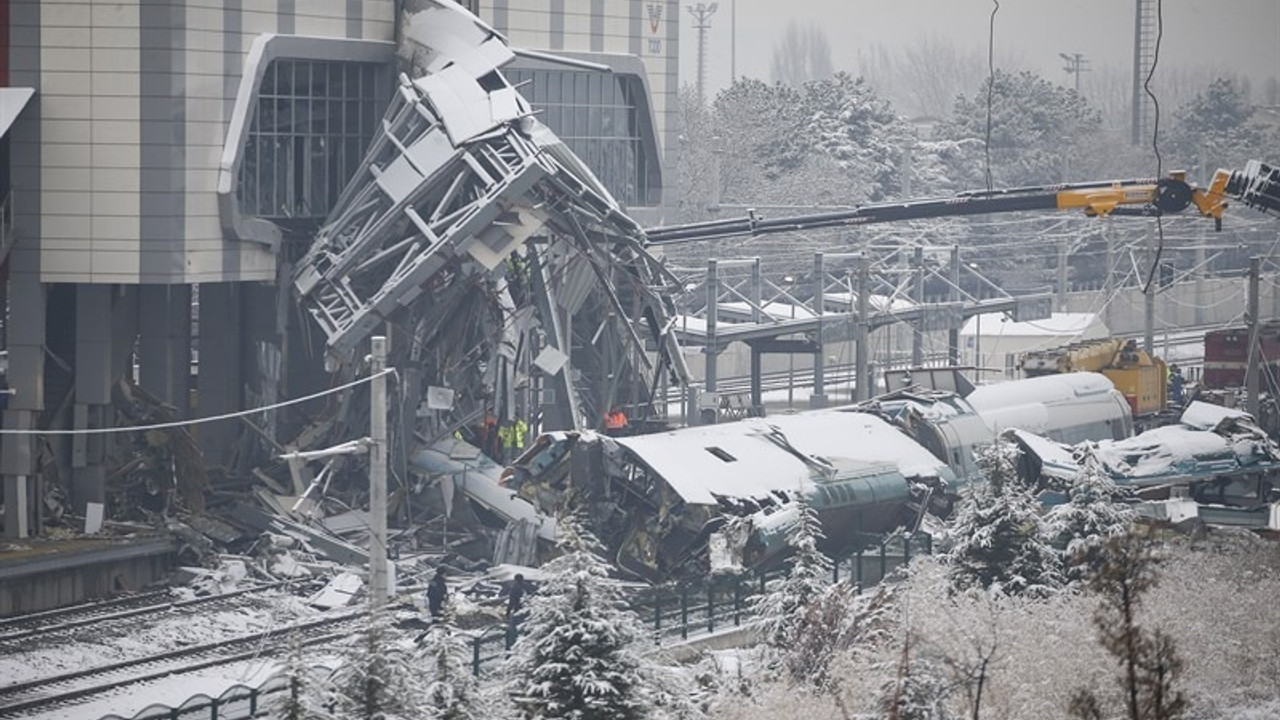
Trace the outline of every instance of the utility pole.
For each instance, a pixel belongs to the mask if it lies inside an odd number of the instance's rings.
[[[707,260],[706,283],[706,308],[705,312],[706,336],[704,375],[704,397],[700,399],[700,424],[716,424],[718,409],[717,386],[717,364],[719,348],[717,342],[719,285],[717,260],[712,258]]]
[[[1259,356],[1260,326],[1259,312],[1260,304],[1260,281],[1261,257],[1252,257],[1250,261],[1248,276],[1248,292],[1246,321],[1248,329],[1248,360],[1246,376],[1247,410],[1257,421],[1259,418],[1260,368]]]
[[[1069,290],[1069,269],[1068,265],[1069,251],[1069,242],[1066,238],[1059,240],[1057,266],[1057,284],[1058,312],[1067,312],[1067,306]]]
[[[923,246],[918,245],[914,248],[913,257],[913,301],[919,314],[916,322],[913,326],[912,367],[922,367],[924,363],[923,352],[923,344],[925,323],[924,316],[924,288],[925,272],[923,256]]]
[[[738,0],[731,0],[732,3],[731,8],[731,82],[736,82],[736,7]]]
[[[958,245],[953,245],[950,254],[950,278],[949,301],[954,304],[960,302],[960,258]],[[954,366],[960,365],[960,348],[959,337],[961,328],[959,322],[953,322],[948,331],[948,349],[949,365]]]
[[[1155,228],[1151,227],[1147,235],[1147,250],[1146,257],[1152,269],[1144,288],[1144,350],[1150,355],[1154,355],[1155,296],[1158,284],[1158,276],[1159,268],[1155,266],[1157,255],[1155,244]]]
[[[387,566],[387,388],[385,371],[387,354],[387,341],[385,336],[373,336],[371,340],[371,370],[372,376],[370,398],[370,513],[371,517],[370,572],[370,603],[374,609],[386,604],[388,594]]]
[[[686,9],[695,19],[694,28],[698,31],[697,70],[697,93],[700,105],[705,102],[706,36],[710,26],[710,19],[718,8],[718,2],[706,3],[700,2],[695,5],[687,5]]]
[[[816,347],[813,357],[813,391],[810,402],[811,407],[821,408],[826,406],[825,380],[825,344],[823,338],[823,330],[822,319],[824,312],[826,279],[825,274],[824,254],[820,252],[814,252],[814,306],[813,310],[818,321],[814,339]]]
[[[1085,66],[1089,62],[1084,57],[1082,53],[1077,52],[1075,53],[1059,53],[1059,55],[1066,63],[1064,70],[1068,73],[1074,74],[1074,89],[1078,94],[1080,91],[1080,83],[1081,73],[1089,70]]]
[[[871,376],[869,360],[869,334],[870,258],[864,254],[858,257],[857,270],[857,311],[858,315],[855,353],[856,401],[862,401],[869,399],[871,392]]]

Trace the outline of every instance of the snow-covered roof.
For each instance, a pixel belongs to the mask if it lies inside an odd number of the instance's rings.
[[[985,313],[979,316],[970,317],[965,323],[960,335],[977,336],[980,318],[982,335],[986,337],[995,336],[1041,337],[1056,336],[1072,337],[1083,333],[1096,325],[1101,325],[1101,321],[1097,313],[1062,313],[1054,312],[1050,317],[1038,320],[1017,322],[1002,313]]]
[[[716,496],[750,498],[768,497],[775,491],[800,490],[813,474],[813,469],[797,456],[767,437],[778,431],[799,454],[833,461],[842,460],[841,464],[893,465],[905,477],[943,477],[949,479],[951,474],[945,464],[881,418],[869,414],[824,410],[794,415],[749,419],[737,422],[691,428],[643,436],[615,438],[618,443],[632,452],[638,459],[658,474],[688,503],[714,505]]]
[[[766,316],[777,320],[798,319],[805,319],[814,317],[813,310],[803,305],[781,302],[765,302],[761,307]],[[752,311],[750,304],[743,302],[718,302],[718,307],[721,313],[750,318]]]
[[[868,298],[868,304],[872,310],[882,312],[888,310],[904,310],[916,307],[916,303],[909,298],[903,297],[893,297],[877,294],[871,294]],[[824,302],[828,304],[840,306],[846,309],[855,309],[857,301],[857,294],[846,292],[829,292],[823,294]]]
[[[1077,372],[1043,376],[978,386],[965,398],[979,414],[992,410],[1029,404],[1054,403],[1069,401],[1081,397],[1110,394],[1115,388],[1111,380],[1099,373]]]

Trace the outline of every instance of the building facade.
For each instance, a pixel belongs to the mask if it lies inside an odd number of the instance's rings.
[[[357,167],[395,84],[397,16],[401,6],[423,0],[79,0],[0,0],[1,117],[12,117],[2,141],[4,194],[2,275],[5,300],[3,428],[90,430],[75,436],[4,435],[0,450],[7,536],[22,536],[40,528],[41,476],[56,462],[76,510],[105,498],[104,465],[117,436],[92,433],[114,425],[113,386],[126,375],[181,416],[215,416],[300,393],[317,374],[297,338],[306,332],[292,307],[287,273]],[[471,9],[527,52],[511,69],[545,122],[564,137],[620,200],[649,222],[658,220],[674,166],[678,5],[626,0],[484,0]],[[237,427],[224,423],[199,427],[199,440],[207,462],[216,466],[233,454]],[[7,89],[35,89],[23,107]]]

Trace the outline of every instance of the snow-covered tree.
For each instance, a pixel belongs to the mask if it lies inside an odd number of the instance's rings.
[[[272,720],[326,720],[330,716],[324,705],[324,677],[305,660],[303,648],[299,636],[296,632],[290,634],[290,647],[282,673],[289,686],[272,704],[270,710]]]
[[[814,150],[831,159],[850,178],[867,182],[867,198],[850,198],[844,202],[867,200],[875,201],[901,196],[908,157],[918,140],[910,125],[897,116],[890,103],[881,97],[864,81],[841,72],[830,78],[807,83],[804,88],[804,100],[808,113],[803,138]]]
[[[902,645],[901,655],[892,676],[883,683],[879,693],[880,717],[886,720],[950,720],[956,716],[948,710],[946,702],[953,689],[942,667],[936,661],[914,655],[915,640],[909,629]]]
[[[477,709],[477,683],[470,666],[472,649],[465,635],[459,632],[453,623],[454,611],[451,604],[446,606],[444,621],[434,624],[428,631],[423,640],[422,651],[422,663],[425,686],[424,691],[425,707],[424,718],[431,720],[472,720],[482,715]]]
[[[1110,537],[1127,533],[1134,519],[1134,513],[1129,507],[1114,502],[1122,491],[1109,477],[1103,464],[1097,454],[1096,447],[1091,444],[1080,450],[1081,469],[1071,481],[1068,503],[1052,507],[1047,516],[1050,534],[1058,544],[1064,548],[1068,557],[1100,543]]]
[[[753,609],[759,620],[759,634],[763,643],[774,651],[785,652],[795,648],[806,623],[805,613],[827,590],[832,572],[832,562],[817,546],[824,536],[816,511],[806,501],[797,501],[796,506],[797,520],[786,538],[793,551],[790,568],[785,577],[778,581],[763,594],[754,599]]]
[[[367,624],[351,646],[344,649],[342,662],[329,680],[326,704],[332,707],[333,718],[344,720],[416,720],[423,715],[421,669],[417,666],[413,649],[394,630],[391,617],[383,607],[370,612]]]
[[[1048,595],[1062,585],[1061,562],[1059,555],[1049,543],[1047,529],[1034,497],[1018,479],[1016,469],[1017,447],[998,436],[996,441],[979,451],[977,460],[986,481],[971,488],[958,509],[947,534],[950,550],[943,556],[949,566],[953,586],[959,590],[977,587],[996,590],[1006,594]]]
[[[1121,666],[1120,685],[1128,720],[1177,720],[1186,710],[1186,698],[1175,684],[1183,668],[1174,640],[1159,629],[1151,630],[1144,627],[1137,618],[1144,597],[1158,582],[1157,561],[1149,540],[1133,533],[1109,538],[1103,544],[1087,549],[1079,561],[1085,564],[1088,587],[1098,596],[1099,604],[1094,620],[1100,642]],[[1093,688],[1079,690],[1072,699],[1069,710],[1077,717],[1100,720],[1111,715],[1104,710],[1105,705]]]
[[[511,680],[507,691],[525,718],[597,720],[651,717],[661,694],[652,681],[648,663],[639,655],[636,645],[645,635],[638,617],[625,606],[619,585],[608,577],[608,566],[592,552],[597,542],[571,518],[558,523],[559,543],[564,554],[543,566],[545,576],[537,594],[527,599],[527,617],[506,670]]]
[[[1218,77],[1209,82],[1207,86],[1175,111],[1169,134],[1168,147],[1171,159],[1198,172],[1203,164],[1210,173],[1219,167],[1241,167],[1249,159],[1264,159],[1277,140],[1277,134],[1273,127],[1262,124],[1256,119],[1254,106],[1250,103],[1241,83],[1228,77]]]
[[[1084,150],[1094,144],[1101,129],[1101,116],[1080,94],[1028,71],[1014,73],[998,70],[990,80],[985,79],[978,93],[957,96],[951,115],[934,130],[938,138],[952,140],[974,139],[985,143],[987,130],[988,84],[991,88],[990,139],[991,169],[995,186],[1035,185],[1065,181],[1074,177],[1087,177],[1089,168],[1083,166]]]

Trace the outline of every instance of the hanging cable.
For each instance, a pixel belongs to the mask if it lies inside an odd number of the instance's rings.
[[[373,380],[378,377],[396,373],[395,368],[388,368],[379,373],[352,381],[332,388],[305,396],[251,409],[214,416],[139,426],[123,426],[106,428],[58,429],[0,429],[0,435],[86,435],[143,432],[154,430],[171,429],[244,417],[305,402],[344,391]]]
[[[999,0],[993,0],[993,7],[989,22],[989,36],[988,59],[989,72],[987,92],[985,138],[984,148],[985,160],[985,175],[987,191],[991,192],[993,188],[991,165],[990,150],[992,119],[992,110],[994,86],[994,37],[995,19],[1000,7]]]
[[[1163,32],[1162,0],[1156,0],[1157,30],[1152,63],[1143,85],[1144,90],[1153,103],[1153,118],[1152,147],[1157,163],[1156,179],[1158,184],[1163,177],[1162,156],[1159,147],[1160,104],[1150,86],[1158,64]],[[1156,213],[1157,243],[1156,253],[1143,288],[1144,295],[1148,292],[1157,272],[1164,248],[1163,220],[1162,213]],[[1157,185],[1157,202],[1159,194]]]

